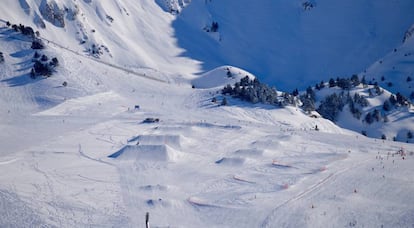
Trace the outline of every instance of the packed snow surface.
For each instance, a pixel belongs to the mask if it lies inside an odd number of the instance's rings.
[[[49,40],[45,54],[58,57],[60,65],[53,77],[30,79],[29,74],[34,53],[26,39],[5,27],[0,27],[0,47],[6,59],[0,70],[0,227],[145,227],[145,214],[149,211],[150,227],[414,227],[414,178],[414,146],[410,144],[367,138],[357,133],[346,130],[325,119],[308,117],[297,107],[276,108],[272,106],[247,103],[228,97],[228,106],[219,105],[224,98],[218,91],[226,84],[245,76],[255,76],[234,66],[211,68],[200,75],[193,75],[205,66],[189,57],[180,46],[182,42],[171,26],[177,18],[163,10],[155,1],[143,0],[138,4],[134,1],[54,1],[59,8],[76,9],[73,4],[77,3],[80,11],[76,23],[66,22],[64,29],[46,21],[47,30],[40,30],[42,38]],[[39,3],[52,1],[8,1],[6,7],[0,9],[2,20],[7,19],[15,23],[34,24],[34,19],[40,17]],[[93,42],[109,47],[100,58],[91,57],[86,48]],[[254,1],[244,1],[244,7],[235,7],[237,0],[228,5],[240,9],[257,9]],[[206,1],[194,1],[181,13],[183,21],[192,7],[198,7]],[[327,1],[318,1],[315,11],[328,7]],[[228,42],[224,23],[219,24],[223,29],[222,42]],[[219,42],[215,33],[207,38]],[[100,22],[92,20],[97,14]],[[341,5],[355,3],[344,1]],[[354,13],[361,15],[365,9]],[[61,34],[77,34],[72,37]]]

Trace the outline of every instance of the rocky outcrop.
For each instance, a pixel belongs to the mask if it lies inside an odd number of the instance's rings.
[[[172,14],[179,14],[182,9],[188,5],[191,1],[192,0],[156,0],[156,2],[163,10]]]
[[[403,38],[403,43],[404,43],[410,38],[414,35],[414,23],[406,32]]]
[[[39,7],[40,12],[43,18],[51,23],[56,26],[64,28],[65,26],[64,16],[64,12],[63,10],[59,8],[55,1],[42,0],[42,1]]]

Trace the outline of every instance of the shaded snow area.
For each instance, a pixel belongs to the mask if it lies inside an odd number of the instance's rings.
[[[414,227],[414,144],[367,138],[359,133],[344,129],[327,119],[311,117],[298,107],[290,106],[283,107],[250,103],[221,94],[220,90],[227,84],[232,84],[247,76],[251,79],[270,73],[288,75],[275,81],[287,86],[313,81],[295,75],[304,72],[315,75],[317,66],[300,67],[303,60],[330,56],[331,49],[321,44],[317,37],[298,43],[315,47],[304,52],[306,58],[288,66],[298,71],[290,74],[282,67],[291,47],[296,54],[288,58],[295,58],[303,46],[286,45],[286,37],[277,35],[280,30],[286,36],[292,32],[295,42],[313,32],[320,32],[324,26],[332,26],[341,19],[330,21],[316,17],[333,5],[327,1],[312,1],[304,7],[298,0],[286,4],[276,12],[269,10],[250,22],[247,17],[237,17],[251,32],[238,32],[230,26],[236,19],[232,10],[259,13],[256,1],[231,1],[223,8],[217,0],[156,0],[129,1],[7,0],[7,7],[0,8],[0,50],[5,58],[0,67],[0,227],[145,227],[145,216],[148,212],[150,227]],[[362,23],[361,15],[373,9],[368,25],[358,25],[355,30],[341,24],[334,28],[356,33],[364,41],[356,49],[365,47],[366,37],[380,38],[391,25],[371,27],[380,9],[389,8],[382,22],[394,15],[394,1],[367,4],[354,13],[353,1],[344,1],[329,12],[334,15],[343,9]],[[5,25],[6,20],[27,25],[39,30],[46,49],[38,50],[40,54],[58,58],[59,64],[49,76],[30,77],[35,54],[30,38]],[[339,52],[348,66],[366,57],[375,58],[385,51],[368,49],[360,56],[355,54],[355,48],[346,54]],[[293,24],[302,28],[298,34],[290,29],[292,25],[272,21],[272,26],[252,29],[252,25],[263,25],[270,13],[280,19],[293,17]],[[399,109],[391,113],[389,120],[412,129],[411,113]],[[365,128],[361,121],[350,122],[350,114],[341,113],[337,121],[357,131]],[[252,44],[247,34],[255,34],[258,41],[265,36],[257,31],[267,31],[270,38],[280,46],[268,48],[268,39]],[[401,1],[405,7],[396,23],[406,29],[410,1]],[[372,107],[380,106],[390,93],[385,90],[382,95],[367,98]],[[368,133],[395,133],[394,129],[378,123],[377,128],[367,129]],[[384,50],[392,46],[399,28],[384,37]],[[334,91],[338,88],[325,88],[316,94],[317,98]],[[345,36],[346,41],[340,50],[347,49],[356,38]],[[365,72],[369,74],[386,70],[374,65]],[[275,8],[280,1],[267,1],[265,9]],[[402,46],[408,51],[413,40],[409,37]],[[318,27],[306,26],[309,19],[321,23]],[[334,68],[339,65],[337,58],[325,63]],[[358,87],[352,92],[367,93],[369,88]],[[202,46],[191,42],[199,35]],[[252,53],[246,51],[257,44],[259,49]],[[210,48],[223,48],[217,53],[212,53]],[[167,6],[181,11],[172,14]],[[229,21],[224,20],[223,14],[230,15]],[[324,52],[315,55],[315,48]],[[383,59],[393,60],[391,54]],[[263,60],[276,53],[276,57]],[[200,16],[198,21],[191,14]],[[367,107],[363,112],[373,111]],[[321,68],[323,73],[331,71]]]
[[[322,0],[308,1],[302,0],[266,0],[261,2],[244,0],[238,1],[193,0],[190,5],[185,8],[173,24],[179,46],[186,50],[183,55],[199,60],[203,63],[203,69],[207,71],[220,65],[231,65],[241,67],[258,76],[263,82],[273,85],[286,91],[291,91],[297,88],[304,90],[308,85],[318,83],[322,78],[326,81],[331,77],[349,77],[355,73],[363,72],[368,66],[400,45],[406,32],[414,22],[412,11],[414,7],[414,2],[409,0],[401,1],[366,1],[362,2],[358,0],[338,1]],[[212,29],[213,22],[217,23],[216,30]]]

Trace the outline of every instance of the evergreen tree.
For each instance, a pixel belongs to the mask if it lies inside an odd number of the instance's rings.
[[[365,117],[365,122],[369,124],[373,123],[373,119],[371,113],[368,112]]]
[[[228,84],[223,88],[222,93],[222,94],[227,95],[232,95],[233,93],[233,89],[230,84]]]
[[[216,22],[212,22],[211,28],[211,32],[217,32],[219,27],[218,23]]]
[[[53,59],[52,57],[50,64],[49,62],[50,66],[55,67],[59,65],[58,59],[55,57]]]
[[[249,86],[250,82],[250,80],[248,76],[246,76],[241,79],[240,80],[240,86]]]
[[[378,122],[379,122],[381,118],[381,114],[376,108],[372,114],[373,119],[377,121]]]
[[[361,94],[355,93],[353,99],[354,102],[362,106],[363,107],[367,107],[369,105],[368,101],[365,97],[360,95]]]
[[[339,94],[334,93],[324,98],[317,110],[323,117],[328,119],[332,121],[335,121],[339,113],[343,108],[347,99],[345,97],[345,100],[343,94],[337,95]]]
[[[329,87],[332,88],[330,87],[335,87],[336,85],[336,83],[334,79],[332,78],[330,78],[329,83]]]
[[[388,116],[386,115],[384,115],[383,119],[384,123],[390,122],[389,121]]]
[[[408,131],[407,133],[407,137],[408,139],[412,139],[413,137],[413,135],[411,131]]]
[[[359,85],[360,83],[358,76],[355,74],[351,76],[351,81],[353,87],[354,85],[354,87]]]
[[[379,95],[380,95],[384,92],[383,91],[377,84],[375,86],[374,84],[374,89],[376,94]]]
[[[345,78],[338,78],[337,85],[339,87],[345,90],[347,90],[351,89],[352,85],[350,80]]]
[[[302,103],[302,109],[307,112],[310,112],[315,110],[315,106],[313,98],[312,100],[308,95],[302,95],[300,99]]]
[[[48,57],[47,56],[43,54],[44,55],[42,55],[40,60],[44,62],[47,61],[48,61]]]
[[[368,93],[371,98],[373,95],[373,93],[371,89],[368,89]]]
[[[390,111],[391,109],[391,105],[389,101],[387,99],[385,102],[384,100],[383,106],[383,110],[386,111]]]
[[[316,97],[315,93],[311,87],[309,86],[306,90],[306,94],[308,97],[309,98],[314,101],[315,101],[315,97]]]
[[[297,88],[292,92],[293,97],[294,96],[298,96],[299,94],[299,92]]]
[[[224,97],[221,103],[222,106],[224,106],[228,105],[228,102],[226,98]]]
[[[42,41],[43,40],[38,39],[34,39],[32,42],[31,48],[34,49],[44,49],[45,47]]]
[[[325,85],[324,81],[321,81],[319,85],[320,89],[322,89],[326,86]]]
[[[365,87],[367,83],[366,82],[365,75],[364,75],[361,80],[361,82],[363,85]]]
[[[407,105],[408,101],[408,99],[404,97],[401,93],[397,92],[396,97],[397,103],[403,106]]]
[[[396,105],[397,104],[397,100],[394,95],[390,95],[389,101],[392,105]]]

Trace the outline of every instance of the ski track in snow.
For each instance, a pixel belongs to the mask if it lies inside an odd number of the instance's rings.
[[[330,174],[326,177],[316,183],[303,191],[299,194],[287,200],[273,209],[270,214],[266,217],[261,225],[261,227],[272,227],[271,222],[275,222],[272,219],[279,209],[287,205],[292,202],[297,201],[305,197],[309,194],[316,191],[320,190],[323,186],[329,184],[330,181],[340,175],[355,167],[365,163],[369,160],[371,160],[372,159],[368,159],[364,161],[350,167],[348,167]]]

